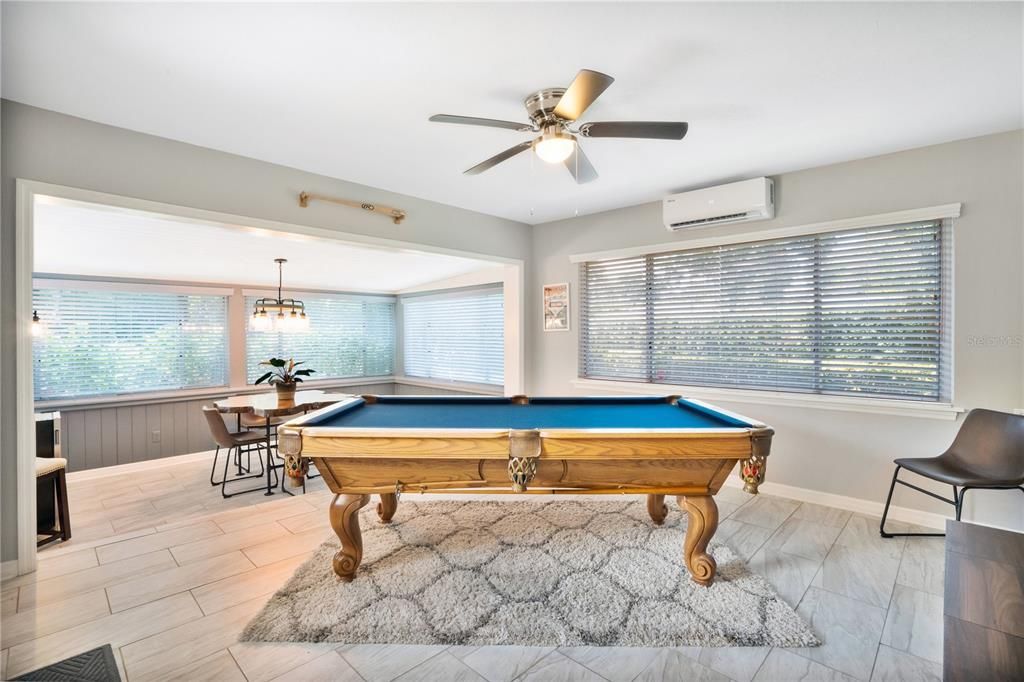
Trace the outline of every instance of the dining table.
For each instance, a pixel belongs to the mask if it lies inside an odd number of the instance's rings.
[[[303,390],[290,394],[280,395],[276,392],[250,393],[231,396],[214,401],[214,405],[219,412],[226,414],[236,414],[239,418],[239,427],[242,414],[251,414],[263,420],[266,440],[266,496],[273,495],[276,484],[272,483],[272,471],[285,465],[274,465],[272,448],[273,426],[272,422],[276,418],[302,414],[325,407],[350,398],[351,394],[334,393],[321,390]],[[282,486],[282,491],[290,493]]]

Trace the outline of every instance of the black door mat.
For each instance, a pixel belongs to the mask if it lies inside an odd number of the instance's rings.
[[[111,646],[109,644],[68,658],[61,661],[14,678],[17,681],[46,682],[122,682]]]

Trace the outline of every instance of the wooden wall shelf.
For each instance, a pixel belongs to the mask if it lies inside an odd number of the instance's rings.
[[[406,218],[406,213],[404,210],[384,205],[362,202],[316,194],[303,191],[299,195],[299,205],[304,208],[308,207],[309,201],[314,200],[323,201],[351,208],[359,209],[378,214],[390,218],[396,225],[400,224]]]

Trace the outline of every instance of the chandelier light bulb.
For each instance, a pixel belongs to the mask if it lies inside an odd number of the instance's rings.
[[[264,331],[274,330],[279,331],[295,331],[308,328],[308,320],[304,310],[304,305],[302,301],[290,298],[284,298],[282,294],[283,284],[283,265],[288,259],[278,258],[274,260],[279,269],[279,278],[276,298],[266,297],[257,299],[254,304],[253,315],[250,321],[250,329]],[[275,314],[268,313],[268,307],[271,312]]]

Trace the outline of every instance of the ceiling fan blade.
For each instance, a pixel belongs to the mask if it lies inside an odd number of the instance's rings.
[[[500,128],[518,131],[532,131],[534,130],[531,124],[484,118],[462,116],[442,114],[438,114],[430,117],[428,120],[432,122],[438,122],[489,127]]]
[[[572,83],[562,96],[553,112],[557,116],[567,120],[576,121],[590,105],[614,82],[614,78],[605,74],[591,70],[583,69],[577,75]]]
[[[578,184],[584,184],[597,179],[598,175],[595,169],[577,142],[573,153],[563,162]]]
[[[650,139],[681,140],[687,134],[688,126],[687,122],[597,122],[581,124],[579,134],[585,137],[592,137],[641,138]]]
[[[530,140],[519,144],[504,151],[482,162],[471,168],[464,171],[464,175],[474,175],[479,174],[499,164],[532,147],[534,141]]]

